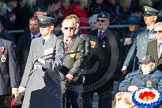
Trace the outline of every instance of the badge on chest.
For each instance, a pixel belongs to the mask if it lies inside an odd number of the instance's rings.
[[[1,58],[1,62],[6,62],[7,57],[6,57],[4,53],[5,49],[4,47],[0,47],[0,51],[2,54]]]

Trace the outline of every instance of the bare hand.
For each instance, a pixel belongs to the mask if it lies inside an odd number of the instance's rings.
[[[139,89],[138,88],[138,87],[134,85],[131,85],[128,87],[128,91],[133,92]]]
[[[73,75],[69,74],[66,75],[66,80],[69,82],[71,82],[73,78]]]
[[[15,98],[19,95],[18,88],[12,88],[12,94]]]
[[[127,67],[125,66],[123,66],[121,70],[122,73],[125,74],[127,73]]]

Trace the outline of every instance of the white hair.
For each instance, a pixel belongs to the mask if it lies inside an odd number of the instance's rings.
[[[89,24],[91,20],[97,20],[97,14],[93,14],[95,15],[90,16],[88,20]]]

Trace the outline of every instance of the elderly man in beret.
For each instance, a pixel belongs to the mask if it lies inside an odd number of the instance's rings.
[[[134,108],[135,105],[134,104],[132,101],[132,93],[140,89],[145,88],[152,88],[161,92],[162,92],[162,73],[161,71],[156,69],[155,65],[155,61],[153,57],[149,55],[142,57],[142,60],[139,61],[140,69],[137,70],[127,74],[127,75],[123,81],[119,84],[119,91],[116,95],[115,97],[116,101],[116,108],[121,108],[122,105],[122,108]]]
[[[62,99],[61,88],[60,84],[61,78],[59,73],[58,70],[62,65],[64,56],[63,42],[59,39],[52,33],[54,26],[53,21],[54,19],[50,17],[46,16],[39,16],[39,21],[40,19],[39,25],[40,29],[41,37],[33,39],[31,43],[30,51],[29,54],[25,68],[22,80],[19,89],[20,94],[25,92],[24,100],[23,101],[22,108],[62,108]]]
[[[139,30],[137,34],[136,39],[130,49],[125,60],[122,68],[121,71],[125,74],[127,70],[128,65],[129,66],[131,59],[134,59],[134,63],[133,70],[137,70],[139,68],[138,61],[144,57],[146,55],[147,45],[149,42],[155,39],[156,38],[152,35],[154,30],[154,24],[156,23],[158,16],[158,15],[160,11],[157,10],[153,8],[148,6],[144,6],[144,11],[143,18],[146,25],[146,27],[144,27]]]
[[[111,90],[113,82],[113,76],[115,72],[118,67],[119,57],[119,49],[118,38],[120,37],[116,31],[112,31],[114,30],[107,28],[109,27],[110,19],[109,21],[110,15],[106,12],[102,12],[97,15],[97,29],[93,30],[88,33],[88,36],[90,40],[91,49],[90,52],[90,56],[88,57],[87,66],[88,71],[86,72],[85,77],[84,89],[83,96],[83,107],[86,108],[92,108],[92,104],[93,94],[95,92],[97,92],[99,96],[99,103],[98,107],[101,108],[112,108],[111,104],[112,104]]]

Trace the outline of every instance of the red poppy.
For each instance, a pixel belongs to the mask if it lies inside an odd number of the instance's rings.
[[[4,51],[4,47],[0,47],[0,51],[3,52]]]
[[[106,36],[106,34],[104,34],[103,33],[102,38],[105,38]]]
[[[153,92],[149,91],[150,92],[146,91],[144,92],[140,94],[139,93],[139,97],[140,99],[148,101],[149,100],[155,98],[155,94]]]

